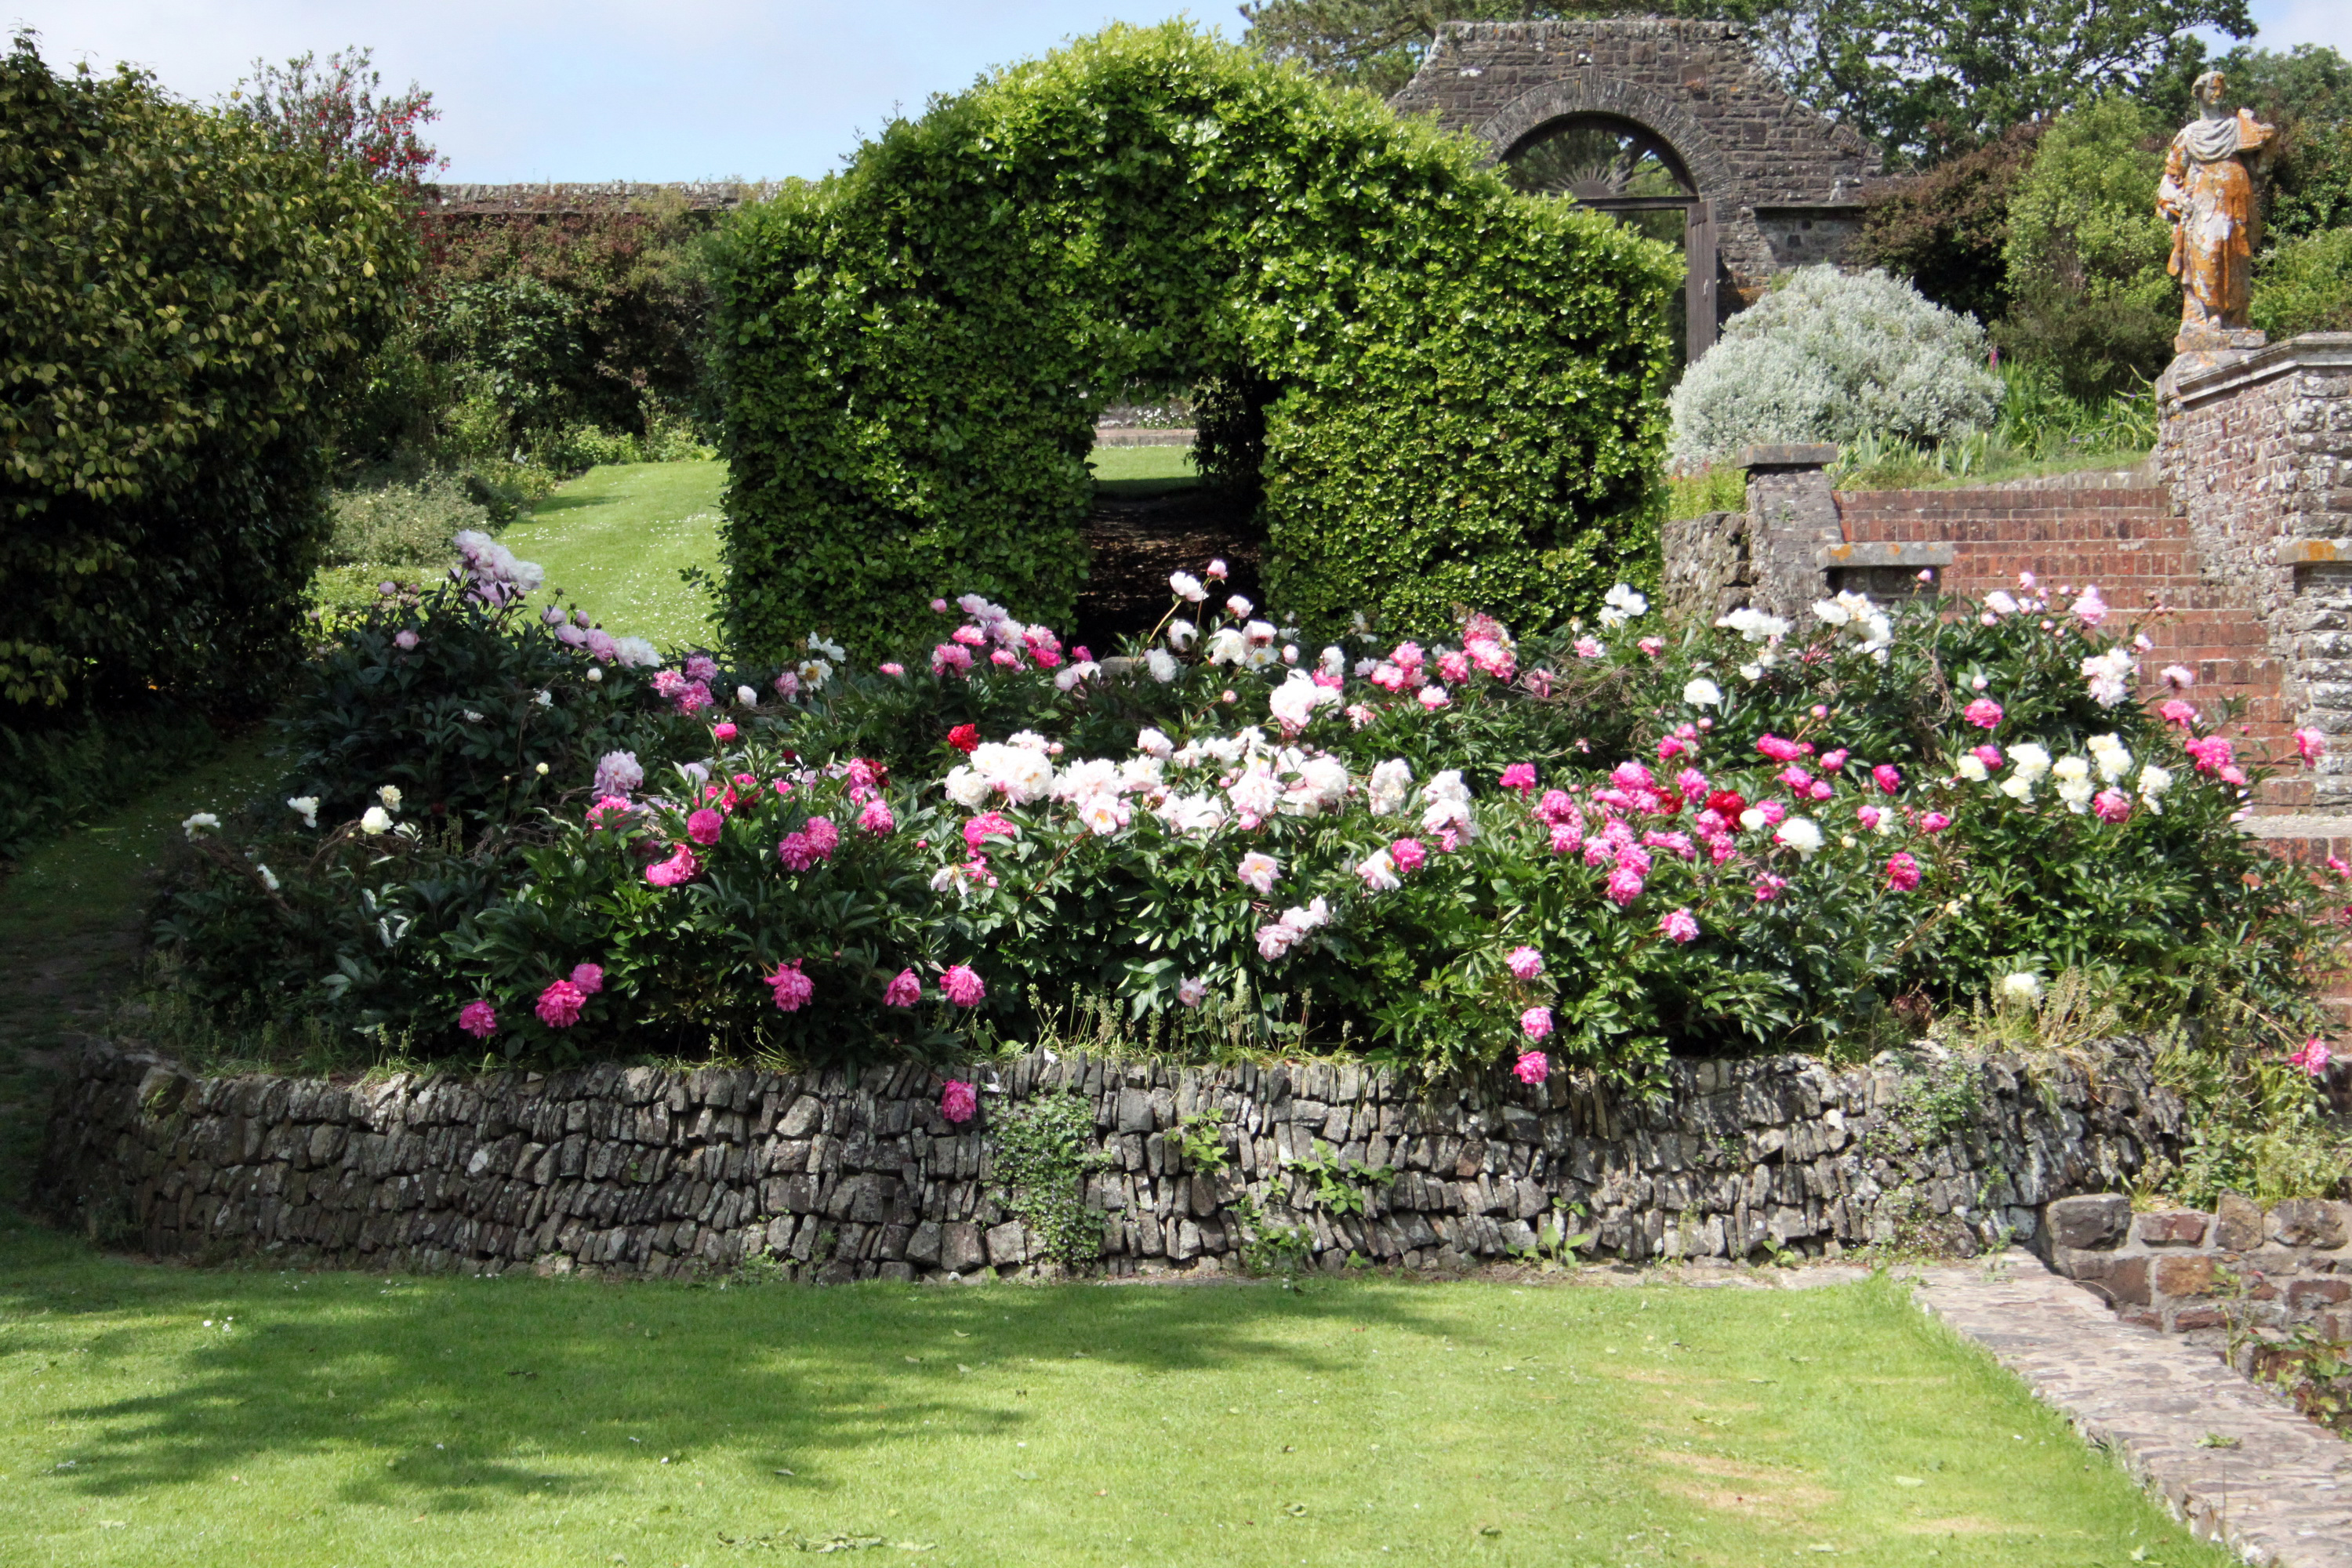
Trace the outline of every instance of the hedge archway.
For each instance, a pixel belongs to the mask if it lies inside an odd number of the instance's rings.
[[[1602,216],[1509,193],[1473,144],[1171,23],[1107,30],[892,124],[841,173],[741,213],[721,266],[730,475],[724,626],[740,649],[775,654],[815,629],[873,648],[939,595],[978,590],[1027,617],[1066,626],[1081,575],[1094,416],[1131,379],[1222,381],[1262,403],[1268,590],[1278,609],[1313,629],[1339,627],[1363,610],[1397,634],[1442,631],[1466,605],[1536,626],[1594,608],[1602,591],[1651,559],[1675,257]]]

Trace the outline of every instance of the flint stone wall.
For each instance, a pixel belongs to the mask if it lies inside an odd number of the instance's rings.
[[[1352,1253],[1379,1263],[1452,1268],[1532,1246],[1535,1223],[1559,1205],[1581,1205],[1595,1255],[1633,1260],[1746,1258],[1771,1247],[1829,1256],[1870,1242],[1962,1253],[2035,1237],[2053,1199],[2119,1186],[2151,1160],[2180,1154],[2182,1107],[2154,1084],[2145,1047],[2120,1041],[2093,1071],[1999,1058],[1937,1066],[1933,1100],[1892,1060],[1843,1072],[1804,1057],[1672,1063],[1664,1094],[1646,1102],[1561,1075],[1533,1088],[1506,1077],[1432,1089],[1362,1066],[1298,1065],[1192,1069],[1036,1056],[979,1070],[981,1113],[960,1128],[939,1116],[939,1078],[918,1065],[795,1076],[733,1068],[677,1072],[609,1065],[553,1074],[352,1084],[265,1076],[200,1078],[154,1056],[93,1046],[60,1085],[35,1192],[43,1211],[110,1244],[210,1259],[254,1253],[335,1266],[496,1273],[515,1268],[659,1276],[729,1268],[763,1251],[798,1278],[835,1280],[1052,1272],[994,1181],[991,1125],[1011,1105],[1067,1091],[1091,1102],[1099,1167],[1085,1178],[1084,1203],[1102,1226],[1102,1269],[1115,1275],[1234,1267],[1245,1199],[1275,1223],[1306,1227],[1314,1266],[1337,1270]],[[1361,1215],[1329,1211],[1293,1163],[1320,1144],[1344,1163],[1396,1168],[1393,1181],[1364,1187]],[[1189,1165],[1173,1133],[1186,1116],[1223,1110],[1229,1164],[1213,1173]]]

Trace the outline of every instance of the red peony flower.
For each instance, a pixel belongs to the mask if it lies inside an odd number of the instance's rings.
[[[956,726],[950,731],[947,737],[947,743],[951,747],[966,754],[972,753],[980,743],[981,737],[976,724],[968,723]]]

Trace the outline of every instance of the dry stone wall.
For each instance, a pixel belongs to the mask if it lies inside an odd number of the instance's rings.
[[[105,1243],[197,1258],[257,1254],[337,1266],[495,1273],[516,1268],[659,1276],[726,1269],[763,1255],[795,1277],[830,1281],[1060,1271],[1000,1184],[998,1127],[1047,1096],[1079,1096],[1090,1132],[1069,1150],[1093,1167],[1065,1188],[1087,1266],[1115,1274],[1235,1268],[1247,1241],[1287,1234],[1306,1265],[1337,1270],[1349,1259],[1446,1268],[1531,1248],[1548,1215],[1592,1235],[1591,1254],[1631,1260],[1748,1258],[1776,1247],[1820,1256],[1874,1243],[1963,1253],[2035,1236],[2053,1199],[2119,1186],[2151,1161],[2179,1154],[2181,1106],[2154,1083],[2144,1047],[2122,1041],[2093,1072],[1998,1059],[1836,1070],[1805,1057],[1672,1064],[1656,1096],[1642,1099],[1561,1075],[1533,1088],[1507,1077],[1430,1089],[1362,1066],[1317,1064],[1192,1069],[1037,1055],[978,1070],[981,1112],[963,1127],[940,1118],[938,1078],[918,1065],[795,1076],[733,1068],[681,1072],[610,1066],[559,1073],[340,1083],[266,1076],[200,1077],[153,1056],[95,1046],[77,1058],[59,1090],[36,1189],[43,1209]],[[1185,1157],[1181,1133],[1220,1116],[1222,1169]]]
[[[2046,1217],[2047,1249],[2055,1270],[2089,1289],[2131,1323],[2178,1332],[2219,1329],[2278,1331],[2306,1325],[2328,1339],[2352,1339],[2352,1205],[2323,1199],[2291,1199],[2265,1207],[2242,1195],[2224,1194],[2214,1213],[2170,1209],[2137,1211],[2122,1194],[2077,1195],[2053,1205]]]

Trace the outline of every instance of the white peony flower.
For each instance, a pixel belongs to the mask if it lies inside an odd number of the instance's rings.
[[[959,766],[952,769],[943,780],[943,788],[950,800],[968,810],[979,810],[989,798],[992,789],[989,780],[971,766]]]
[[[735,700],[740,706],[750,707],[756,706],[759,700],[757,691],[751,686],[746,685],[736,688]]]
[[[1973,783],[1985,783],[1990,775],[1985,763],[1972,752],[1964,752],[1956,760],[1955,768],[1959,776]]]
[[[292,810],[301,816],[306,826],[314,829],[317,826],[317,813],[320,804],[320,797],[314,795],[305,795],[288,798],[285,804]]]
[[[384,807],[388,810],[396,812],[400,808],[403,798],[402,793],[396,786],[388,784],[379,788],[377,795]]]
[[[1181,670],[1179,663],[1169,652],[1154,647],[1146,653],[1145,661],[1149,672],[1155,680],[1162,684],[1171,683],[1177,679]]]
[[[1685,705],[1706,707],[1719,706],[1722,700],[1722,693],[1715,682],[1701,676],[1687,682],[1683,690],[1682,699]]]
[[[182,826],[184,834],[192,841],[206,833],[217,829],[221,821],[215,814],[208,812],[198,812],[183,820]]]
[[[1374,815],[1388,816],[1402,812],[1409,801],[1412,774],[1410,764],[1402,759],[1392,758],[1377,764],[1371,773],[1368,791],[1370,806]]]
[[[1376,851],[1355,867],[1355,873],[1362,879],[1367,892],[1383,892],[1396,889],[1402,885],[1390,851],[1384,848]]]
[[[363,832],[371,836],[379,836],[390,830],[393,826],[393,817],[381,806],[370,806],[363,815],[360,825]]]
[[[1139,751],[1154,758],[1165,761],[1172,755],[1174,749],[1170,738],[1155,727],[1148,727],[1138,732],[1137,746]]]
[[[1205,598],[1205,589],[1200,579],[1189,574],[1180,571],[1171,574],[1169,581],[1171,588],[1175,595],[1190,603],[1199,604]]]
[[[1775,835],[1776,840],[1797,851],[1801,858],[1808,858],[1822,847],[1823,836],[1819,826],[1810,819],[1802,816],[1791,816],[1783,820]]]
[[[615,658],[622,666],[632,668],[658,668],[663,662],[662,657],[649,641],[642,637],[631,637],[617,639],[615,646]]]
[[[1600,618],[1605,627],[1614,627],[1646,613],[1648,604],[1645,596],[1621,582],[1614,585],[1603,597],[1603,607]]]
[[[1188,650],[1198,635],[1198,628],[1192,622],[1181,618],[1171,621],[1165,636],[1171,647],[1180,652]]]
[[[2004,999],[2029,1004],[2037,1002],[2042,994],[2042,984],[2039,976],[2028,971],[2017,971],[2006,975],[2000,984]]]

